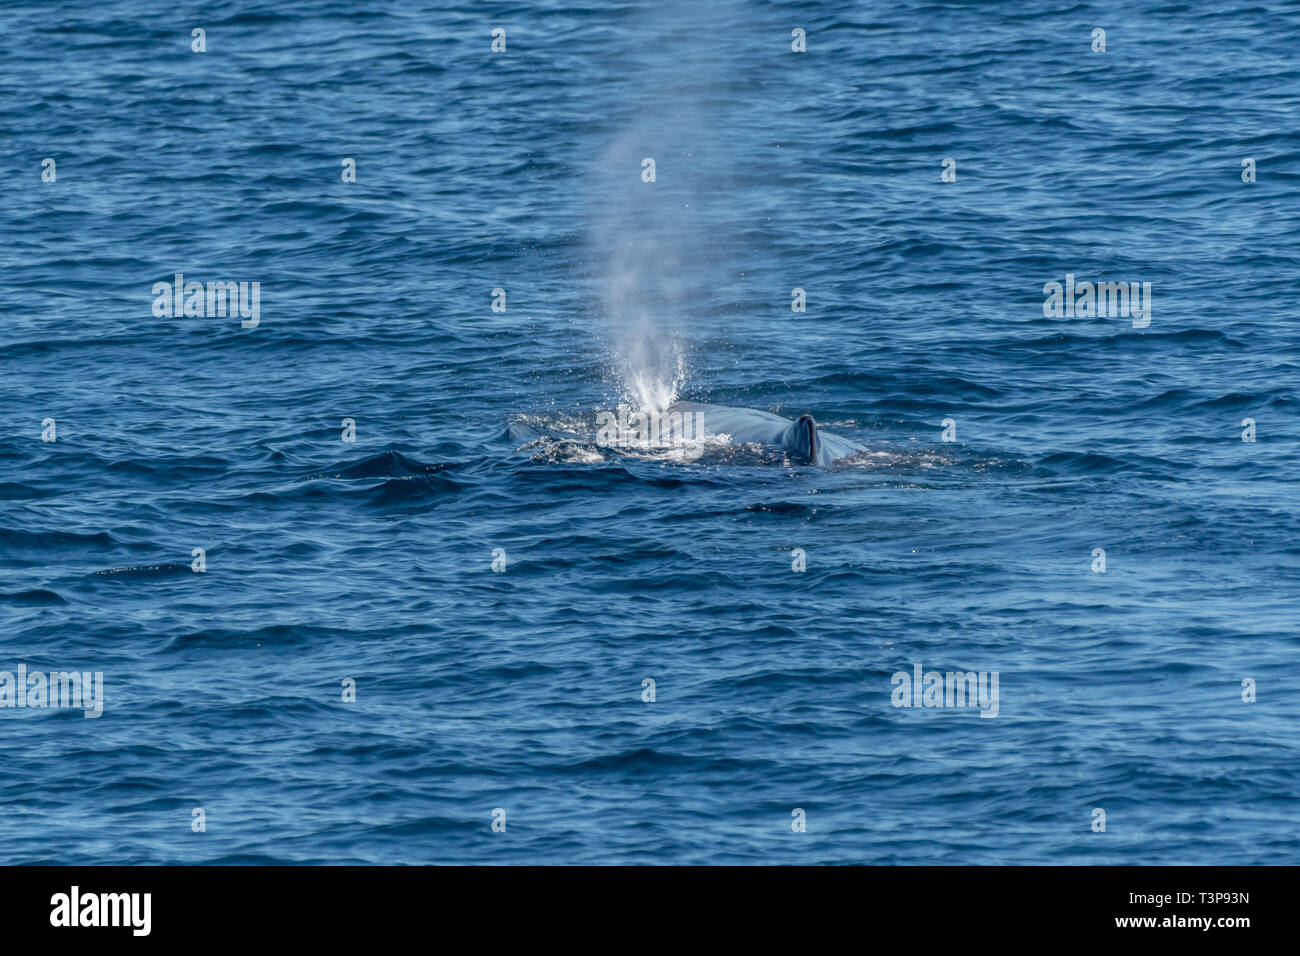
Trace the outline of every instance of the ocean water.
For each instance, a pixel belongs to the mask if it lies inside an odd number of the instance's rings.
[[[0,860],[7,863],[1289,863],[1300,848],[1299,643],[1300,289],[1300,5],[1293,3],[389,3],[117,1],[82,5],[6,2],[0,10],[0,320],[0,670],[103,672],[101,717],[70,707],[0,708]],[[699,456],[598,443],[596,416],[617,406],[659,407],[674,399],[803,414],[868,450],[848,463],[818,469],[781,450],[712,443]],[[895,707],[896,673],[996,673],[997,706]],[[257,316],[169,315],[153,288],[180,273],[190,282],[258,282]],[[1044,313],[1048,282],[1149,282],[1145,316]]]

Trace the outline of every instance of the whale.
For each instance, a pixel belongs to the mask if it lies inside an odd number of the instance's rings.
[[[700,429],[708,436],[727,436],[732,444],[754,444],[781,449],[820,467],[829,467],[866,449],[847,439],[821,430],[812,415],[806,413],[793,420],[773,413],[750,408],[679,401],[670,406],[664,418],[670,425],[660,436],[667,440],[698,439]]]

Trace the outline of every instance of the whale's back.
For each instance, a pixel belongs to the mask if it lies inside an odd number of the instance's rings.
[[[749,408],[682,402],[673,405],[668,412],[696,416],[694,422],[709,436],[727,436],[732,443],[741,444],[754,443],[782,448],[800,455],[817,465],[827,467],[837,460],[850,457],[863,449],[846,438],[821,431],[811,415],[804,415],[796,422],[773,413]]]

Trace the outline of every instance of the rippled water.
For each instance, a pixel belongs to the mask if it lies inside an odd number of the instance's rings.
[[[0,15],[0,122],[8,160],[0,204],[0,669],[103,671],[104,712],[1,709],[0,857],[9,862],[475,862],[1294,863],[1297,849],[1297,470],[1299,169],[1296,4],[594,3],[590,4],[131,3],[6,5]],[[870,449],[854,465],[819,470],[777,450],[718,445],[696,460],[596,444],[596,416],[622,402],[661,405],[675,398],[802,414]],[[893,707],[891,674],[923,670],[998,672],[999,710]],[[1151,320],[1044,316],[1045,282],[1151,282]],[[154,283],[188,280],[260,282],[260,319],[154,315]]]

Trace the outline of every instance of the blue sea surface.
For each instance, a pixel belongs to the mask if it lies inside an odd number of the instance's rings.
[[[1300,849],[1300,3],[585,2],[392,3],[111,0],[95,4],[3,3],[0,30],[0,670],[103,672],[103,716],[68,707],[0,707],[0,863],[1126,864],[1296,863]],[[829,469],[776,449],[717,444],[698,457],[599,442],[600,412],[671,398],[813,416],[868,452]],[[894,676],[916,669],[998,675],[997,707],[900,707]],[[1150,282],[1149,324],[1116,315],[1047,315],[1045,284]],[[259,322],[161,309],[155,284],[185,281],[259,283]]]

